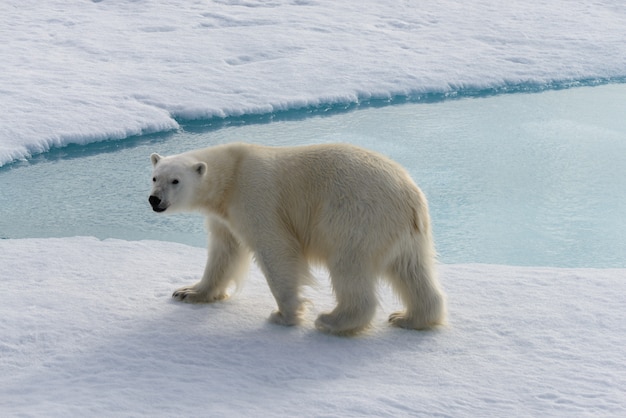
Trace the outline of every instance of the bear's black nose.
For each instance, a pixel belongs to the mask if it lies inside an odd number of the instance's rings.
[[[157,208],[161,202],[161,199],[153,195],[149,197],[149,202],[153,208]]]

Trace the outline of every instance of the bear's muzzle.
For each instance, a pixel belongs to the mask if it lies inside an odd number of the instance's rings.
[[[149,197],[149,202],[155,212],[162,212],[166,210],[167,209],[160,206],[162,202],[161,199],[156,196],[153,195]]]

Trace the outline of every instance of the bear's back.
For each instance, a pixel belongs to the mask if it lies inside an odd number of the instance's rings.
[[[274,170],[272,183],[276,189],[267,193],[283,222],[315,253],[322,249],[335,248],[339,241],[350,242],[356,247],[361,247],[358,242],[369,243],[371,234],[379,236],[379,243],[391,243],[401,234],[416,229],[416,225],[428,223],[427,204],[424,196],[405,170],[398,164],[379,154],[350,145],[335,144],[277,148],[264,157],[270,159],[268,165]],[[318,254],[325,258],[329,254]]]

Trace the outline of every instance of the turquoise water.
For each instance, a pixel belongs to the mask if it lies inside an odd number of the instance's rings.
[[[328,142],[347,142],[378,150],[405,165],[429,199],[440,260],[445,263],[479,263],[566,267],[626,267],[626,95],[626,84],[616,84],[528,94],[519,93],[425,103],[407,103],[342,111],[338,109],[294,112],[257,117],[189,123],[179,132],[140,137],[85,146],[67,146],[0,169],[0,238],[47,237],[90,235],[105,238],[172,240],[197,246],[207,245],[201,216],[195,215],[162,216],[152,212],[147,202],[150,185],[150,152],[169,154],[225,142],[244,141],[273,145],[289,145]]]

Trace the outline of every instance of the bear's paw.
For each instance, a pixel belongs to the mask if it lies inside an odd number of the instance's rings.
[[[324,313],[319,315],[315,322],[315,326],[319,331],[330,334],[340,336],[352,336],[362,331],[367,328],[368,324],[367,322],[353,319],[352,320],[348,320],[334,313]]]
[[[210,303],[223,300],[228,298],[228,294],[221,292],[208,292],[200,289],[195,285],[178,288],[172,295],[172,298],[178,301],[195,304],[204,303]]]
[[[274,324],[286,326],[293,326],[301,324],[301,317],[297,314],[286,315],[279,311],[275,311],[270,314],[269,321]]]
[[[409,316],[404,312],[393,312],[389,317],[389,322],[394,326],[407,329],[422,330],[429,329],[439,324],[437,323],[429,323],[428,321],[416,319]]]

